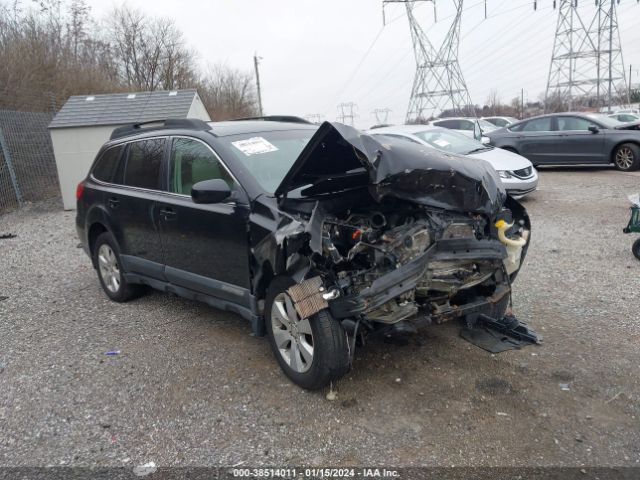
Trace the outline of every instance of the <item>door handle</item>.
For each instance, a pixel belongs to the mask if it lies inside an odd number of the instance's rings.
[[[113,209],[117,208],[120,202],[117,198],[113,197],[110,197],[107,201],[109,207]]]
[[[173,208],[169,207],[165,207],[160,210],[160,214],[164,219],[165,221],[169,221],[174,219],[175,218],[177,214]]]

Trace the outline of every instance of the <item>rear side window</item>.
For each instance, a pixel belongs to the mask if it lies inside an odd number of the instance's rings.
[[[127,161],[124,176],[124,184],[130,186],[148,189],[157,190],[161,190],[160,175],[164,151],[165,139],[150,139],[130,143],[128,149]]]
[[[123,147],[122,145],[118,145],[105,150],[97,161],[92,172],[93,177],[98,180],[109,183],[114,183],[114,177],[117,170],[122,155]]]

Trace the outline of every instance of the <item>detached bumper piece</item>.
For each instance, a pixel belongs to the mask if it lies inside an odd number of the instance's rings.
[[[501,319],[495,319],[483,314],[479,314],[473,327],[464,327],[460,333],[461,337],[471,343],[483,349],[492,353],[498,353],[509,350],[518,349],[531,344],[542,344],[542,337],[537,335],[535,331],[531,330],[526,323],[519,321],[515,316],[506,316]]]

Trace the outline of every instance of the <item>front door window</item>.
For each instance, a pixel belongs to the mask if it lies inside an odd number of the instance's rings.
[[[233,179],[229,173],[210,149],[201,142],[193,139],[185,138],[176,138],[173,143],[171,153],[169,185],[169,191],[175,193],[189,195],[194,184],[204,180],[221,179],[225,181],[232,189],[234,183]]]

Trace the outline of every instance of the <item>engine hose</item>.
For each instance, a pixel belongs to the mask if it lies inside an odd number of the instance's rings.
[[[516,240],[508,238],[506,235],[506,231],[510,229],[513,225],[513,223],[507,224],[503,219],[496,221],[495,225],[498,230],[498,238],[505,246],[521,247],[525,246],[527,242],[525,238],[520,238]]]

